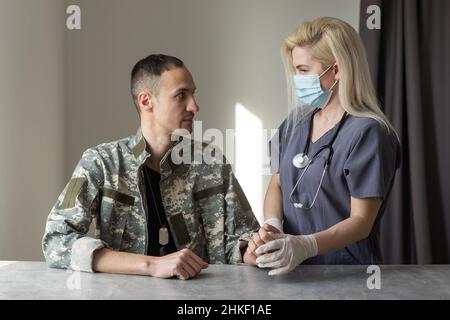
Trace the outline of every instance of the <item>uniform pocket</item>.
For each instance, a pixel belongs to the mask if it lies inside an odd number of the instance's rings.
[[[134,205],[134,197],[128,195],[109,188],[104,187],[101,189],[102,193],[102,197],[107,197],[116,201],[132,206]]]
[[[196,250],[193,250],[203,258],[211,263],[222,261],[225,259],[221,253],[224,241],[224,213],[225,185],[221,184],[198,191],[193,194],[193,207],[194,217],[197,231],[191,243],[195,243]]]
[[[216,220],[218,216],[223,213],[224,201],[225,185],[219,185],[204,189],[193,193],[193,200],[194,212],[196,217],[202,217],[204,223],[208,223],[210,219]]]
[[[210,197],[217,194],[224,194],[226,190],[225,188],[226,188],[224,184],[220,184],[220,185],[215,186],[198,191],[193,194],[193,197],[194,201],[198,201],[205,198]]]
[[[101,215],[101,220],[103,225],[102,230],[102,239],[108,243],[114,250],[120,250],[124,233],[126,228],[127,221],[133,209],[134,201],[134,197],[119,192],[108,188],[102,188]]]

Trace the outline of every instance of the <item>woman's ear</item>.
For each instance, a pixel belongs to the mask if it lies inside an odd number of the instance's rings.
[[[334,78],[335,80],[339,80],[340,76],[339,72],[339,68],[337,62],[333,65],[332,69],[333,67],[334,75],[335,75]]]
[[[152,96],[150,92],[146,91],[143,91],[139,93],[137,99],[141,113],[147,111],[152,111],[153,107],[152,102]]]

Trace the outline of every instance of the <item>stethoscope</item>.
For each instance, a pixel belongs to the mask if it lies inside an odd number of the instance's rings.
[[[293,204],[295,208],[301,208],[307,210],[311,209],[315,202],[322,184],[322,183],[326,170],[330,163],[333,156],[334,151],[332,146],[347,118],[347,112],[344,112],[343,116],[339,122],[338,127],[332,138],[329,143],[323,146],[316,151],[310,160],[307,154],[309,150],[312,132],[312,128],[314,116],[320,109],[315,109],[311,117],[309,125],[309,131],[306,144],[303,153],[298,154],[293,157],[292,162],[295,167],[300,169],[304,169],[302,173],[298,179],[291,192],[289,198]],[[330,150],[329,151],[328,157],[324,164],[324,169],[322,173],[319,185],[316,191],[312,202],[310,206],[306,206],[305,204],[299,202],[294,199],[294,193],[307,170],[317,156],[326,149]]]

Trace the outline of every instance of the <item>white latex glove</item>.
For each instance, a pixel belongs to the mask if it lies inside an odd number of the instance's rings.
[[[272,226],[280,231],[280,233],[283,233],[283,223],[280,219],[276,218],[269,218],[264,221],[264,224],[267,224]]]
[[[256,260],[257,266],[261,268],[275,268],[268,273],[270,275],[275,275],[287,273],[294,269],[305,260],[311,257],[316,256],[318,252],[317,243],[313,235],[299,235],[297,236],[285,234],[274,234],[271,236],[275,239],[258,248],[255,252],[259,256]]]

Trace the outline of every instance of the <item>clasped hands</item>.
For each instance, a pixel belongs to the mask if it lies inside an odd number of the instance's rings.
[[[249,241],[247,249],[245,254],[250,264],[256,265],[261,268],[272,268],[268,274],[271,275],[277,275],[287,273],[294,269],[305,260],[313,256],[317,255],[317,243],[313,235],[291,235],[283,233],[281,223],[273,223],[273,221],[266,221],[262,227],[254,234],[253,239]]]

